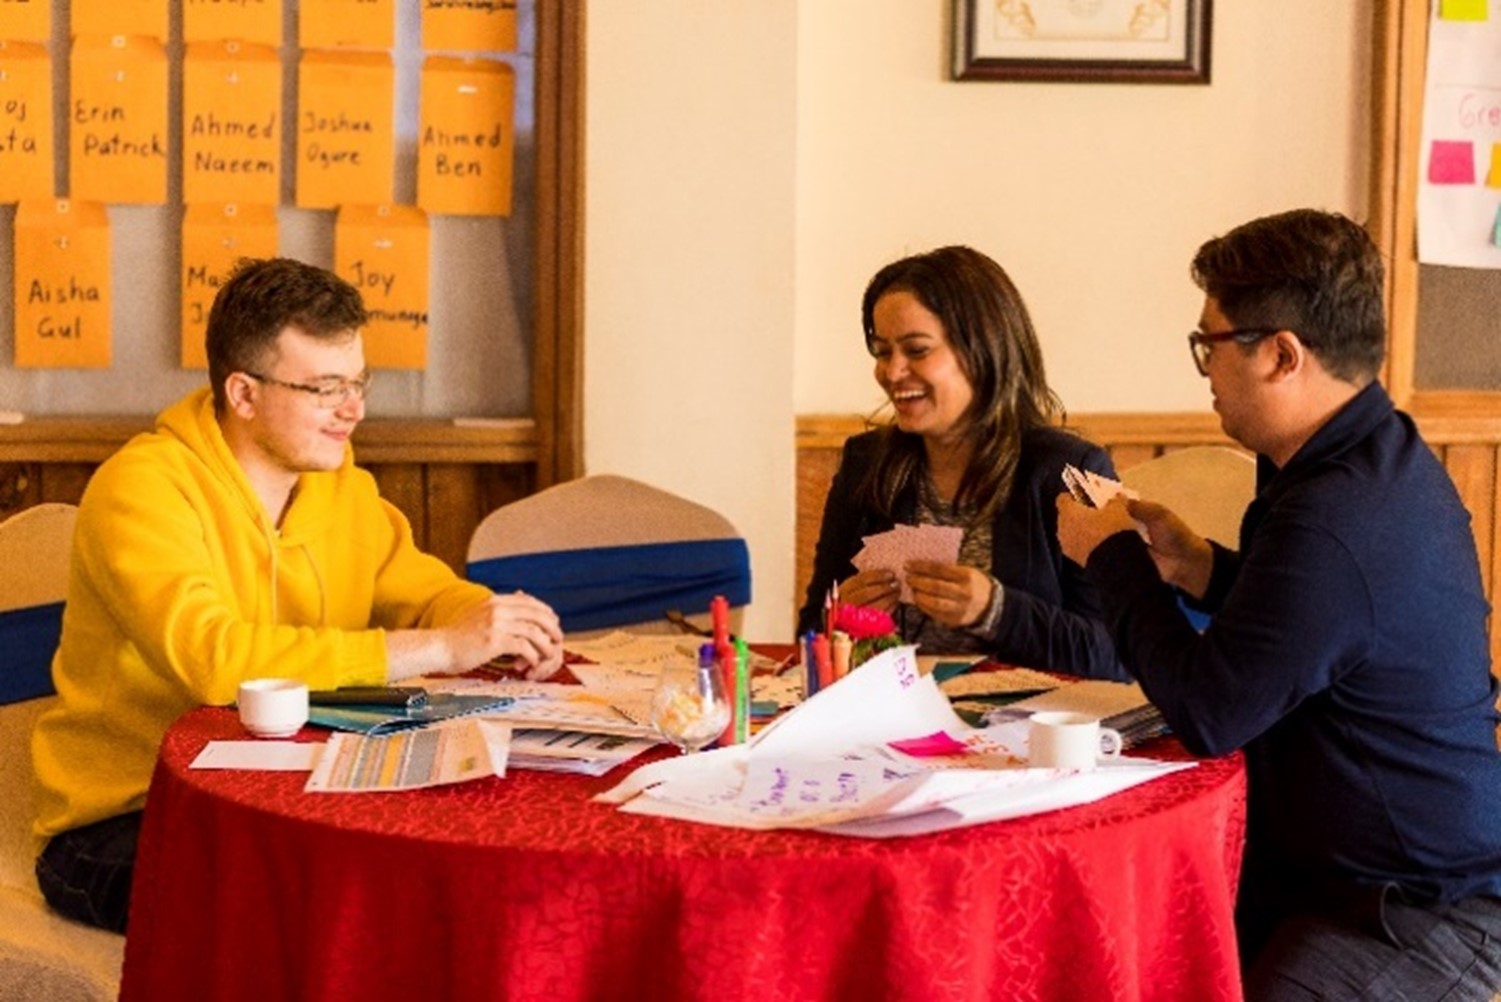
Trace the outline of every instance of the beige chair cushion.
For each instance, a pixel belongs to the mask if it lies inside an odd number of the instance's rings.
[[[1233,549],[1238,547],[1240,521],[1255,492],[1255,460],[1246,453],[1220,446],[1195,446],[1169,452],[1121,471],[1121,479],[1125,486],[1138,492],[1143,499],[1163,504],[1176,513],[1197,533]]]

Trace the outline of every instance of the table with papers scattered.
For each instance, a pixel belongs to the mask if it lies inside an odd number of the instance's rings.
[[[1171,738],[1146,742],[1135,761],[1052,783],[1031,783],[1015,731],[966,729],[928,678],[899,660],[883,669],[862,668],[764,731],[753,745],[680,758],[659,747],[599,777],[508,768],[505,775],[362,797],[309,793],[306,772],[189,767],[210,743],[244,738],[232,710],[203,709],[180,718],[163,743],[142,826],[121,998],[735,999],[1240,998],[1232,911],[1244,829],[1245,779],[1240,756],[1193,762]],[[868,712],[846,726],[818,718],[849,713],[841,687],[869,708],[904,678],[921,701],[914,735],[901,710]],[[833,730],[850,758],[830,774],[818,744]],[[308,728],[297,741],[323,741],[328,733]]]

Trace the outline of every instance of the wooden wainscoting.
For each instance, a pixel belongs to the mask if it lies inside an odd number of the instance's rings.
[[[1469,407],[1434,408],[1417,417],[1420,430],[1450,474],[1471,515],[1485,591],[1493,607],[1497,605],[1496,584],[1501,575],[1501,493],[1498,489],[1498,467],[1501,463],[1501,416],[1487,415]],[[857,415],[813,415],[798,418],[796,456],[796,576],[795,605],[801,604],[811,574],[812,560],[825,501],[844,440],[869,426]],[[1214,413],[1071,414],[1068,427],[1108,450],[1118,471],[1177,448],[1204,444],[1235,445],[1223,433]],[[1492,615],[1490,629],[1493,671],[1501,676],[1501,617]]]

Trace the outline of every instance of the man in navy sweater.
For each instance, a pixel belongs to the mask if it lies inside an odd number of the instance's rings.
[[[1192,271],[1207,299],[1190,347],[1227,434],[1258,455],[1258,493],[1244,517],[1238,553],[1203,540],[1163,507],[1142,500],[1089,509],[1059,494],[1059,542],[1096,585],[1118,653],[1186,746],[1200,755],[1245,751],[1249,788],[1248,837],[1236,916],[1248,999],[1489,999],[1501,981],[1501,768],[1484,596],[1469,518],[1449,478],[1415,428],[1376,382],[1385,344],[1381,255],[1362,228],[1340,215],[1299,210],[1252,221],[1200,247]],[[1194,632],[1176,605],[1180,593],[1214,617],[1203,634]],[[1150,546],[1134,530],[1133,517],[1148,528]]]

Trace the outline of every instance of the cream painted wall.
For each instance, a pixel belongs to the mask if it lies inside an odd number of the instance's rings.
[[[858,296],[874,269],[898,256],[950,242],[970,242],[1010,269],[1039,323],[1052,381],[1073,411],[1203,410],[1208,399],[1183,346],[1201,303],[1187,276],[1187,262],[1202,239],[1259,214],[1311,204],[1364,217],[1366,205],[1372,0],[1218,0],[1210,86],[958,83],[948,80],[950,0],[591,0],[587,10],[585,309],[585,462],[588,472],[617,472],[651,481],[723,510],[751,541],[756,594],[745,632],[769,640],[791,635],[795,414],[869,410],[878,402],[858,328]]]

